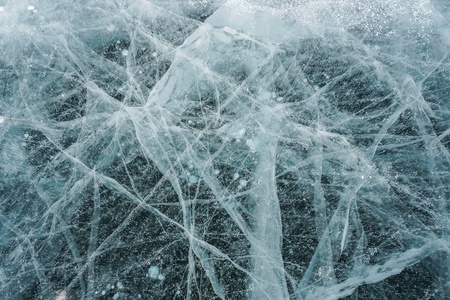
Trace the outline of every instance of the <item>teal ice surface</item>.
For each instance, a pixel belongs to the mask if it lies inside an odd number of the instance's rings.
[[[154,0],[0,1],[0,299],[305,299],[447,299],[449,292],[450,100],[450,5],[444,0],[356,0],[350,1],[298,0],[160,1]]]

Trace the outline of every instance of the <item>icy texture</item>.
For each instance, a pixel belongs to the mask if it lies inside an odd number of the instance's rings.
[[[450,163],[450,7],[447,0],[339,0],[276,0],[184,1],[139,0],[29,1],[0,1],[0,299],[391,299],[446,299],[450,293],[449,229]]]

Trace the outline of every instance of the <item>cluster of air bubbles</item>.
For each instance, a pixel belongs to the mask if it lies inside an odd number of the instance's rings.
[[[165,277],[164,275],[160,273],[160,270],[158,266],[150,266],[149,270],[148,268],[148,274],[146,275],[152,279],[157,279],[161,281],[165,279]]]
[[[103,296],[112,291],[113,293],[114,291],[112,290],[119,290],[119,291],[124,289],[124,286],[120,281],[115,284],[117,285],[111,284],[107,284],[105,288],[101,292],[99,291],[95,291],[96,296],[98,294],[104,295]],[[115,292],[113,298],[114,299],[119,299],[120,295],[120,292]]]
[[[188,167],[190,171],[187,172],[188,180],[188,182],[189,186],[190,186],[197,183],[199,179],[199,177],[191,172],[194,168],[194,167],[191,162]]]
[[[240,181],[239,179],[239,184],[238,189],[242,189],[242,188],[246,187],[247,183],[248,183],[247,180],[243,179],[241,179]]]

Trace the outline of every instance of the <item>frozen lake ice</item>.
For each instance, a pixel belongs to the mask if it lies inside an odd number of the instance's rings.
[[[450,294],[449,226],[450,164],[450,8],[447,0],[363,0],[341,1],[309,0],[172,0],[0,1],[0,299],[302,299],[447,299]]]

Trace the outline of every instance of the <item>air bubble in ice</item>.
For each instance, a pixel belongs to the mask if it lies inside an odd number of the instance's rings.
[[[194,184],[198,181],[198,177],[195,175],[190,175],[188,179],[189,180],[189,184]]]
[[[160,274],[159,271],[159,267],[157,266],[151,266],[148,270],[148,276],[153,279],[157,279]]]

